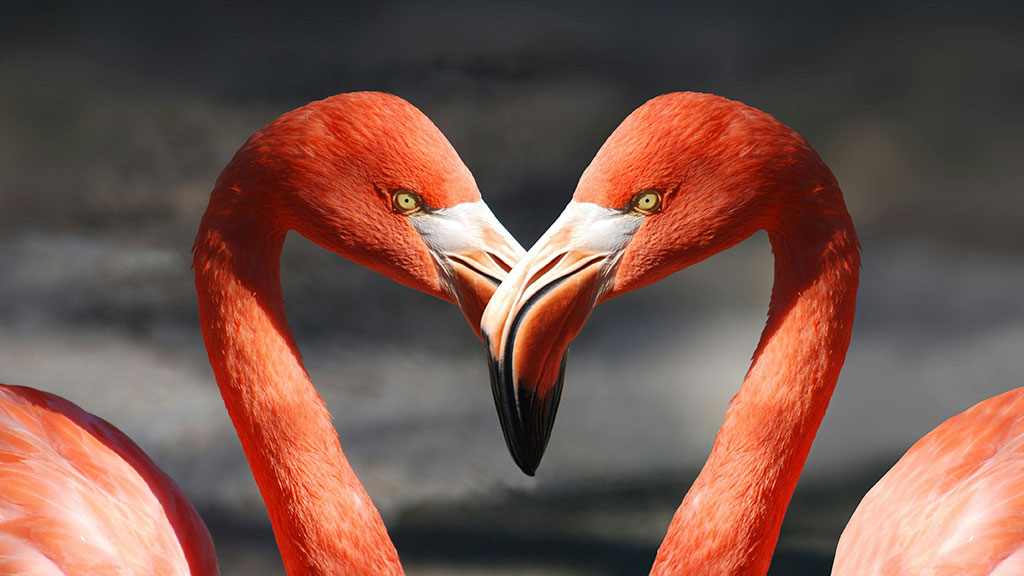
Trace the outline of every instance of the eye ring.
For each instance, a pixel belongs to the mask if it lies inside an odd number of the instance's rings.
[[[662,202],[662,196],[659,191],[652,189],[646,189],[635,194],[631,199],[629,205],[629,211],[646,215],[655,213],[660,210]]]
[[[399,189],[392,193],[392,205],[394,212],[402,214],[412,214],[417,213],[423,210],[424,203],[422,198],[419,194],[407,189]]]

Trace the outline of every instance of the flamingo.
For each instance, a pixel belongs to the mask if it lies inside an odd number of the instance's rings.
[[[194,243],[194,269],[203,337],[219,388],[266,505],[287,573],[294,575],[401,575],[400,561],[379,514],[345,458],[326,407],[309,380],[286,320],[278,260],[288,231],[293,229],[321,246],[415,288],[459,305],[475,331],[487,299],[524,251],[483,203],[472,175],[439,130],[421,112],[399,97],[380,93],[350,93],[315,102],[285,114],[249,138],[218,178]],[[26,388],[4,387],[0,399],[0,573],[39,574],[217,574],[210,535],[182,492],[131,441],[112,426],[57,397]]]
[[[484,312],[480,326],[491,364],[492,388],[506,441],[517,464],[532,476],[547,445],[564,378],[564,352],[597,303],[649,284],[738,243],[760,229],[766,230],[773,249],[775,277],[767,321],[743,384],[728,409],[708,460],[675,514],[657,554],[651,575],[762,575],[767,572],[785,512],[842,367],[850,339],[860,267],[859,242],[835,177],[803,138],[767,114],[734,101],[707,94],[675,93],[651,99],[622,122],[586,169],[566,210],[509,274]],[[1024,387],[991,398],[944,423],[913,446],[865,497],[841,537],[833,570],[834,575],[960,574],[1024,574],[1024,418]]]

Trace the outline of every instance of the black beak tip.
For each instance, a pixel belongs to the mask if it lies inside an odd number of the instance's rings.
[[[514,457],[517,465],[524,474],[530,477],[535,477],[537,468],[539,467],[540,461],[540,457],[528,461],[519,459]]]
[[[568,349],[563,355],[557,380],[544,394],[538,394],[533,391],[544,388],[524,385],[513,380],[510,357],[504,362],[491,355],[487,334],[482,335],[487,352],[492,390],[499,419],[508,450],[518,467],[528,476],[534,476],[548,444],[560,400],[564,379]]]
[[[513,459],[522,472],[528,476],[533,477],[541,462],[549,434],[543,438],[531,437],[522,431],[528,424],[522,420],[509,422],[507,426],[503,421],[502,428],[506,444]]]

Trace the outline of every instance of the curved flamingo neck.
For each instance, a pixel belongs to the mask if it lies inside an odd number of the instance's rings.
[[[194,246],[194,268],[204,342],[222,395],[266,505],[287,574],[402,574],[399,560],[379,514],[345,458],[326,407],[310,382],[286,319],[278,266],[286,232],[260,216],[261,212],[229,203],[230,192],[215,190]]]
[[[741,389],[731,403],[708,460],[675,515],[655,561],[652,575],[700,574],[757,576],[767,572],[786,510],[844,362],[853,321],[860,263],[858,241],[838,188],[834,185],[819,189],[768,230],[775,257],[775,279],[767,324]]]

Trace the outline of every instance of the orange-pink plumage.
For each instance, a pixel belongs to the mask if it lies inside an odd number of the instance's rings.
[[[213,545],[204,524],[182,491],[126,436],[114,427],[59,397],[28,388],[0,385],[0,574],[128,574],[209,575],[218,573]]]
[[[934,574],[987,575],[1003,569],[1008,574],[1024,574],[1024,401],[1024,388],[1019,388],[984,401],[943,423],[915,444],[865,496],[844,531],[838,547],[833,573],[839,575]]]

